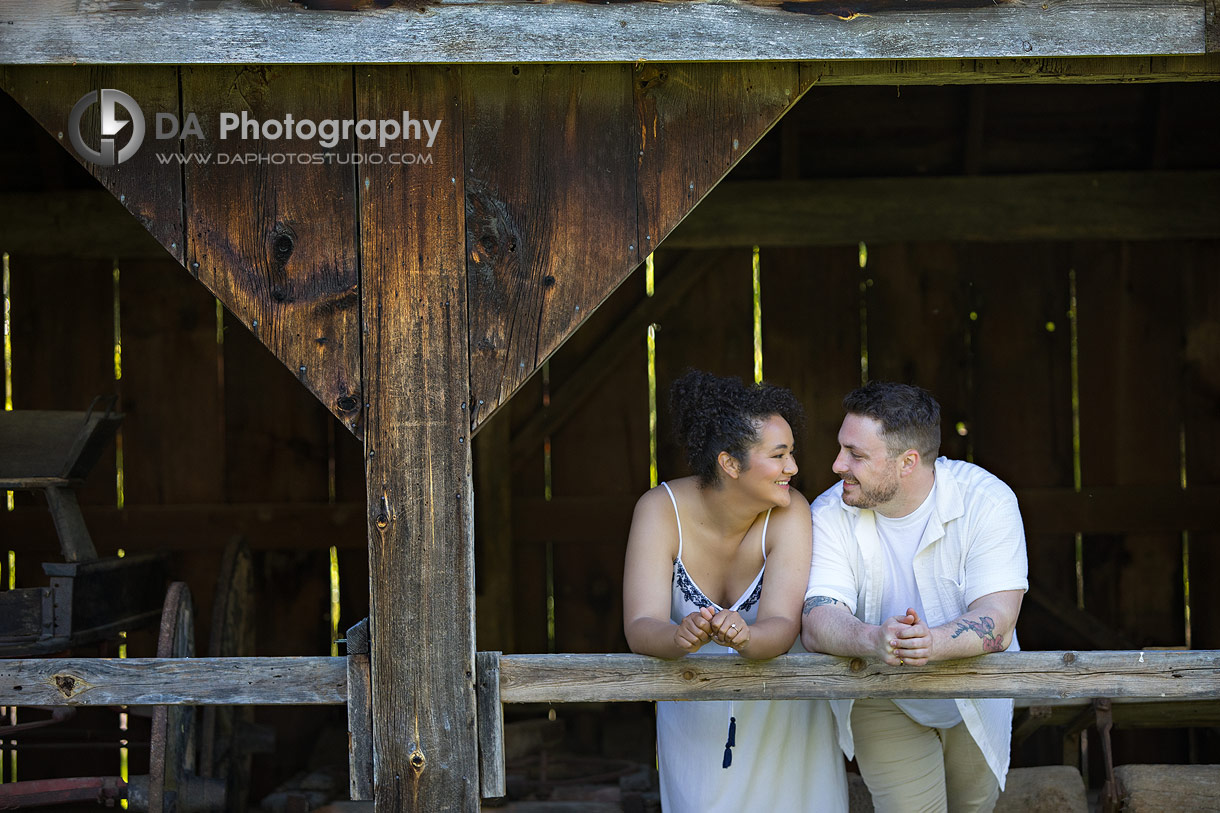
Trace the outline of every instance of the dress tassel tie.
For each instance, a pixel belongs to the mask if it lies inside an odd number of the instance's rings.
[[[735,716],[730,716],[727,739],[723,759],[722,768],[726,769],[730,767],[732,763],[732,754],[731,750],[735,745],[735,739],[736,729]]]

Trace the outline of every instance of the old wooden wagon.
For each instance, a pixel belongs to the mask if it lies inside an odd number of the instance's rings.
[[[205,619],[223,546],[240,534],[258,563],[259,645],[254,659],[59,658],[0,661],[0,706],[255,705],[281,736],[265,775],[283,776],[304,765],[332,706],[350,730],[351,794],[387,810],[473,809],[504,792],[500,702],[569,709],[583,745],[605,754],[648,728],[646,704],[606,716],[600,704],[720,696],[1015,696],[1031,706],[1020,718],[1018,765],[1058,760],[1061,740],[1107,713],[1161,729],[1113,743],[1125,761],[1217,762],[1210,726],[1217,687],[1216,505],[1220,503],[1220,41],[1214,0],[995,2],[829,2],[544,3],[16,0],[0,8],[3,115],[0,246],[4,256],[8,409],[83,409],[97,393],[117,392],[126,417],[115,452],[78,491],[98,551],[173,551]],[[665,385],[687,364],[792,385],[811,412],[801,460],[806,494],[827,487],[840,396],[864,378],[912,379],[934,390],[946,408],[946,454],[977,460],[1015,486],[1027,521],[1033,584],[1019,630],[1026,650],[927,670],[920,683],[873,664],[810,656],[763,664],[665,663],[622,654],[620,563],[634,497],[681,466],[666,433]],[[6,587],[34,584],[56,536],[43,507],[16,496],[0,516]],[[23,777],[80,775],[55,751],[0,746],[5,765],[18,753]],[[344,659],[331,644],[366,614],[373,634]]]

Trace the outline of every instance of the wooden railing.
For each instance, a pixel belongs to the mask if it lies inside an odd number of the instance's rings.
[[[1005,652],[920,667],[892,667],[871,661],[810,654],[790,654],[757,663],[733,656],[696,656],[671,661],[629,654],[502,655],[493,651],[476,653],[481,785],[485,797],[504,796],[502,704],[737,699],[1010,697],[1020,701],[1063,701],[1105,698],[1131,701],[1199,701],[1220,699],[1220,651],[1055,651]],[[227,705],[294,705],[347,704],[352,738],[352,799],[371,799],[371,714],[366,643],[351,639],[349,657],[138,659],[0,659],[0,706]]]
[[[499,673],[498,690],[500,703],[545,703],[728,699],[1006,697],[1019,699],[1124,698],[1180,700],[1220,698],[1220,651],[1048,651],[999,653],[916,668],[891,667],[869,661],[810,654],[792,654],[757,662],[726,656],[693,656],[673,661],[628,654],[479,655],[481,671],[494,664]],[[32,706],[187,705],[307,705],[347,703],[348,691],[347,657],[278,657],[272,658],[0,659],[0,705]]]

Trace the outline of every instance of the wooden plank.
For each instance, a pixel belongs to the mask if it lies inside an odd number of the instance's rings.
[[[1016,492],[1027,534],[1073,534],[1077,532],[1104,535],[1115,535],[1183,529],[1195,531],[1209,531],[1214,528],[1214,507],[1220,499],[1220,486],[1200,486],[1183,489],[1172,487],[1119,486],[1115,487],[1086,487],[1079,493],[1070,488],[1016,488]],[[608,542],[623,538],[629,524],[636,496],[599,495],[576,497],[562,497],[547,501],[540,498],[516,498],[512,532],[518,540],[550,540],[558,544],[575,544],[583,542]],[[824,460],[817,458],[801,463],[812,477],[822,476],[816,471]],[[1202,543],[1200,550],[1212,549],[1210,544]],[[1074,601],[1074,588],[1068,592]]]
[[[1183,346],[1181,328],[1181,275],[1168,260],[1173,254],[1170,244],[1079,244],[1074,255],[1079,331],[1081,462],[1084,485],[1180,487],[1180,442],[1181,408],[1179,359]],[[1137,644],[1169,646],[1184,644],[1184,617],[1180,531],[1120,533],[1121,540],[1086,538],[1084,542],[1085,608],[1131,637]]]
[[[349,791],[351,800],[373,800],[373,731],[371,698],[369,620],[366,618],[346,632],[347,668],[347,701],[349,768]]]
[[[112,506],[81,506],[88,529],[104,551],[124,546],[129,552],[147,550],[182,551],[205,550],[218,557],[220,549],[235,535],[241,535],[257,550],[324,550],[333,545],[344,551],[365,551],[367,547],[366,510],[363,502],[329,504],[283,503],[209,503],[193,505],[133,505],[120,510]],[[45,505],[36,504],[10,512],[0,512],[0,534],[5,540],[5,547],[21,554],[58,550],[58,540]]]
[[[803,89],[798,66],[772,63],[732,65],[706,64],[638,64],[635,69],[633,85],[638,133],[639,239],[641,257],[655,250],[676,226],[799,98]]]
[[[82,164],[175,259],[182,263],[184,255],[184,236],[182,170],[178,163],[158,161],[157,150],[150,148],[155,136],[155,111],[180,111],[178,68],[170,66],[98,66],[8,67],[0,78],[5,88],[75,160]],[[82,158],[70,143],[69,116],[75,105],[87,94],[103,88],[119,89],[134,99],[145,119],[145,142],[132,157],[111,167],[99,166]],[[90,107],[81,122],[81,138],[92,150],[100,147],[99,106]],[[135,126],[127,125],[115,136],[116,148],[123,149]],[[127,121],[136,115],[115,105],[116,121]]]
[[[500,657],[500,694],[503,703],[631,702],[645,700],[690,700],[902,697],[1011,697],[1039,702],[1102,697],[1138,700],[1214,700],[1220,678],[1220,651],[1062,651],[998,653],[915,669],[823,655],[789,654],[757,663],[730,656],[695,656],[672,661],[627,654],[575,655],[505,655]],[[0,659],[0,705],[94,706],[115,705],[317,705],[347,702],[347,663],[343,657],[266,658]]]
[[[1217,240],[1183,245],[1176,261],[1183,273],[1182,304],[1182,327],[1184,336],[1182,390],[1183,429],[1185,444],[1185,473],[1188,489],[1220,485],[1220,461],[1209,451],[1220,448],[1220,332],[1220,276],[1216,272]],[[1220,530],[1213,524],[1209,527],[1190,528],[1189,547],[1191,626],[1191,645],[1202,649],[1220,641],[1220,582],[1214,575],[1220,572]]]
[[[223,436],[225,465],[223,486],[227,501],[235,502],[326,502],[329,498],[329,455],[328,426],[333,419],[268,350],[227,311],[224,316],[224,375]],[[266,477],[267,470],[278,472],[275,478]]]
[[[32,644],[44,636],[43,604],[47,588],[19,588],[0,591],[0,646]],[[45,634],[49,635],[52,630],[45,630]]]
[[[623,701],[695,699],[699,700],[896,697],[1062,697],[1159,697],[1200,700],[1214,698],[1220,673],[1220,652],[1072,652],[1039,652],[999,653],[912,669],[825,655],[791,654],[758,663],[734,657],[694,656],[671,661],[626,654],[588,655],[518,655],[501,657],[501,692],[504,703]]]
[[[0,705],[34,706],[181,705],[245,705],[250,704],[295,705],[344,704],[347,693],[347,659],[336,657],[262,657],[258,658],[136,658],[0,659]]]
[[[469,396],[470,384],[464,214],[463,131],[459,68],[396,67],[360,69],[356,75],[357,114],[367,116],[384,109],[411,110],[443,122],[432,151],[435,163],[410,170],[370,163],[359,172],[364,342],[369,410],[366,436],[371,608],[375,799],[378,810],[477,809],[479,796],[474,663],[474,575]],[[364,145],[362,154],[378,154],[370,145]]]
[[[463,71],[463,106],[465,129],[467,284],[470,292],[472,425],[478,425],[507,399],[640,261],[636,246],[635,163],[629,69],[623,65],[550,65],[544,66],[470,68]],[[521,133],[506,156],[503,149],[505,133]]]
[[[503,709],[500,694],[499,652],[480,651],[476,655],[478,713],[479,717],[479,769],[481,794],[483,798],[498,798],[506,795],[506,778]]]
[[[525,453],[541,444],[546,436],[552,434],[580,409],[626,357],[636,353],[648,326],[669,316],[673,309],[684,305],[690,295],[704,280],[706,270],[719,264],[725,259],[718,254],[698,253],[684,256],[676,260],[673,268],[664,274],[665,282],[657,286],[654,296],[641,299],[635,308],[620,321],[609,334],[583,357],[578,368],[554,383],[550,403],[537,410],[529,420],[513,433],[512,444],[514,464],[527,462],[529,458]]]
[[[1028,533],[1061,533],[1077,531],[1098,534],[1145,534],[1176,530],[1208,531],[1216,526],[1206,518],[1208,510],[1220,503],[1220,488],[1214,485],[1183,488],[1169,484],[1156,485],[1085,486],[1078,495],[1068,489],[1016,489]]]
[[[971,418],[966,439],[975,461],[1020,492],[1019,502],[1025,524],[1031,600],[1036,595],[1045,600],[1024,602],[1017,633],[1024,649],[1055,649],[1067,647],[1122,648],[1131,642],[1100,644],[1094,636],[1100,634],[1104,639],[1114,631],[1079,619],[1076,613],[1075,533],[1083,527],[1109,522],[1122,527],[1132,521],[1130,508],[1143,504],[1137,501],[1117,508],[1117,515],[1100,511],[1083,518],[1078,512],[1092,508],[1100,494],[1078,497],[1073,493],[1071,340],[1069,274],[1063,250],[1046,243],[968,246],[960,251],[970,287]],[[1060,526],[1058,533],[1046,531],[1047,522]]]
[[[186,275],[179,265],[165,258],[160,261],[124,261],[120,263],[120,291],[122,342],[122,410],[126,416],[123,428],[125,504],[219,503],[225,497],[225,451],[221,347],[217,344],[216,299]],[[294,474],[292,469],[280,469],[275,481]]]
[[[632,501],[649,487],[648,385],[647,380],[646,327],[639,325],[631,338],[623,336],[617,359],[580,409],[550,435],[550,499],[618,494]],[[549,543],[550,611],[554,636],[547,651],[576,652],[608,652],[628,650],[622,631],[622,565],[627,536],[625,524],[612,519],[586,516],[581,525],[603,522],[620,527],[618,535],[606,542],[574,546]],[[563,374],[572,367],[566,358],[558,358],[550,367],[551,385],[577,383]],[[635,274],[629,283],[637,296],[643,296],[643,274]],[[657,290],[670,288],[668,276]]]
[[[969,290],[954,245],[927,242],[869,247],[863,292],[862,316],[866,321],[867,379],[888,380],[918,385],[930,390],[940,404],[942,428],[940,454],[955,459],[967,459],[966,438],[953,429],[957,424],[973,422],[968,336],[969,316]]]
[[[113,336],[114,293],[111,261],[80,263],[34,261],[14,254],[9,260],[13,403],[15,409],[87,410],[96,397],[115,395]],[[78,494],[81,504],[115,505],[115,459],[112,446],[97,464]],[[72,360],[72,375],[63,375],[62,360]]]
[[[724,246],[806,246],[898,241],[932,238],[976,242],[1032,240],[1215,238],[1220,214],[1219,172],[1185,171],[1074,173],[948,177],[822,179],[815,181],[739,181],[718,185],[667,238],[666,249]],[[154,259],[165,257],[162,249],[144,236],[125,211],[103,191],[0,194],[0,214],[8,224],[6,248],[13,255]]]
[[[810,76],[812,82],[821,86],[887,85],[891,86],[1007,84],[1107,84],[1117,82],[1141,83],[1214,81],[1220,73],[1220,55],[1210,53],[1206,55],[1151,56],[1141,57],[1107,56],[1080,58],[1071,57],[1018,59],[945,59],[818,61],[802,63],[802,71]]]
[[[699,252],[707,266],[701,282],[686,296],[682,306],[671,310],[667,317],[657,322],[656,333],[657,439],[658,476],[660,480],[682,476],[688,472],[685,454],[673,433],[669,397],[671,384],[691,366],[721,376],[735,376],[748,383],[753,381],[754,357],[752,256],[749,250],[736,249],[728,252],[713,251]],[[667,269],[660,269],[656,283],[658,290],[669,284]]]
[[[83,519],[75,490],[71,488],[51,487],[44,491],[59,540],[62,554],[67,562],[83,562],[97,560],[97,552]]]
[[[1131,649],[1134,645],[1129,637],[1077,606],[1075,599],[1075,585],[1061,591],[1038,587],[1038,582],[1031,579],[1031,588],[1025,595],[1022,605],[1018,633],[1023,641],[1028,638],[1027,649],[1041,649],[1036,645],[1043,640],[1066,641],[1080,644],[1081,648],[1104,649]],[[1049,627],[1049,631],[1043,632],[1038,628],[1042,625]],[[1033,629],[1034,634],[1024,633],[1020,631]],[[1068,546],[1068,553],[1074,549]]]
[[[1100,0],[1062,0],[1042,5],[962,3],[953,8],[932,2],[900,6],[873,1],[824,5],[807,2],[742,4],[731,8],[712,3],[626,3],[605,7],[569,2],[548,5],[450,2],[431,4],[425,16],[406,6],[353,13],[310,10],[284,2],[254,6],[234,0],[195,10],[187,0],[173,0],[148,9],[130,7],[119,0],[105,0],[73,13],[32,0],[9,2],[1,44],[10,62],[124,62],[137,53],[145,63],[253,63],[595,62],[830,59],[1026,57],[1204,53],[1205,39],[1202,1],[1149,0],[1136,6]]]
[[[859,249],[855,246],[811,249],[763,248],[760,252],[764,378],[791,388],[806,410],[807,425],[804,438],[798,437],[796,457],[800,468],[797,485],[810,500],[839,480],[830,467],[838,451],[836,438],[843,419],[842,398],[861,383],[860,285],[868,276],[859,266]]]
[[[189,228],[186,268],[213,291],[247,329],[257,336],[348,429],[359,435],[361,410],[360,337],[354,177],[350,163],[297,161],[298,153],[320,149],[318,140],[252,138],[258,123],[220,137],[220,113],[241,111],[258,121],[293,119],[315,121],[352,118],[351,69],[317,66],[245,68],[215,67],[183,68],[183,110],[195,113],[209,144],[216,144],[215,161],[188,163],[184,180]],[[333,153],[341,159],[355,153],[355,137],[338,134]],[[368,111],[378,119],[397,111]],[[256,161],[232,160],[254,154]],[[185,150],[197,149],[187,140]]]
[[[130,552],[146,550],[185,551],[195,549],[218,550],[233,535],[243,535],[255,550],[293,550],[337,548],[343,553],[365,550],[365,504],[348,502],[335,504],[263,503],[112,507],[82,506],[83,515],[92,535],[108,549],[119,539]],[[1141,487],[1087,488],[1078,494],[1070,489],[1017,489],[1027,533],[1088,532],[1106,534],[1129,530],[1148,532],[1172,526],[1203,533],[1212,529],[1212,510],[1220,499],[1220,486],[1198,486],[1182,490],[1169,487],[1148,489]],[[549,502],[540,498],[515,497],[512,532],[515,539],[552,540],[558,544],[622,540],[625,536],[637,495],[561,496]],[[0,530],[7,548],[23,554],[57,549],[53,523],[44,506],[36,504],[0,514]],[[803,456],[802,465],[807,473],[820,467],[821,458],[811,454]],[[1207,535],[1200,535],[1197,550],[1208,550]],[[349,617],[361,616],[354,609]]]
[[[1217,237],[1220,225],[1220,171],[1170,171],[892,178],[819,179],[815,181],[743,181],[720,185],[667,239],[666,248],[763,245],[784,246],[897,242],[928,240],[984,242],[1097,239],[1176,239]]]
[[[1079,332],[1081,464],[1084,484],[1180,486],[1182,405],[1181,358],[1183,343],[1181,320],[1182,275],[1174,260],[1178,253],[1169,243],[1121,243],[1117,244],[1078,244],[1074,253]],[[1140,645],[1177,646],[1186,644],[1182,538],[1180,530],[1120,533],[1110,537],[1083,537],[1084,608]],[[1185,732],[1113,732],[1114,751],[1132,762],[1187,760],[1190,746]]]
[[[1113,698],[1111,706],[1115,728],[1170,728],[1204,726],[1213,727],[1220,725],[1220,704],[1215,701],[1184,701],[1160,700],[1144,701],[1127,698]],[[1091,705],[1091,699],[1067,699],[1017,700],[1018,715],[1023,710],[1033,711],[1038,708],[1044,710],[1038,716],[1040,725],[1065,726],[1075,718],[1081,708]]]

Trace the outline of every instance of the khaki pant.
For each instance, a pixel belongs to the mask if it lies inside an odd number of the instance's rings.
[[[851,722],[858,765],[873,798],[876,813],[968,813],[993,811],[999,793],[998,782],[964,723],[945,729],[930,728],[916,723],[890,700],[860,700],[853,704]]]

